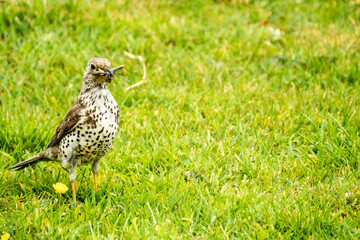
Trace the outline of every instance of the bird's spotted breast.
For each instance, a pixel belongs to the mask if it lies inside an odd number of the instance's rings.
[[[82,98],[83,102],[86,106],[83,118],[81,120],[72,133],[68,134],[61,142],[60,148],[64,158],[66,158],[70,155],[71,148],[76,148],[76,160],[81,164],[90,163],[103,157],[110,149],[115,139],[118,128],[118,124],[119,112],[117,104],[110,92],[106,89],[98,89],[100,90],[90,92]]]

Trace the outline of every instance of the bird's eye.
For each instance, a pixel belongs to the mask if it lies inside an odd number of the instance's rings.
[[[95,70],[93,69],[95,69],[95,65],[91,64],[91,69]]]

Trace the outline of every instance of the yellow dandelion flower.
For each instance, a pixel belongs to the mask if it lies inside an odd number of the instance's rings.
[[[3,233],[5,234],[1,235],[1,240],[8,240],[10,236],[11,235],[7,233]]]
[[[51,98],[51,102],[54,104],[58,103],[57,102],[56,98],[53,96]]]
[[[53,184],[53,186],[56,192],[62,194],[62,193],[66,193],[68,190],[68,188],[65,184],[61,183],[55,183],[57,184]]]

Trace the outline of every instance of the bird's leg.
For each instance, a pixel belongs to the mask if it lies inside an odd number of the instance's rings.
[[[96,179],[96,175],[97,174],[93,173],[94,183],[95,192],[97,192],[97,186]]]
[[[92,170],[94,181],[94,186],[96,192],[97,190],[96,176],[99,168],[99,164],[101,159],[97,159],[99,160],[94,161],[92,166]]]
[[[76,171],[76,167],[77,167],[75,162],[74,162],[70,170],[69,176],[72,188],[72,192],[74,201],[77,206],[76,192],[75,189]]]
[[[71,182],[72,189],[73,199],[74,199],[76,204],[77,204],[76,195],[75,186],[75,182]]]

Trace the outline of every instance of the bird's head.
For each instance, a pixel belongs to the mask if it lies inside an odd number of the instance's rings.
[[[125,65],[121,65],[113,68],[110,68],[111,63],[108,59],[102,58],[92,58],[92,59],[88,61],[87,66],[84,73],[84,78],[86,78],[86,80],[97,84],[101,84],[105,82],[105,81],[109,83],[114,79],[115,71],[116,71],[124,67],[125,67]]]

